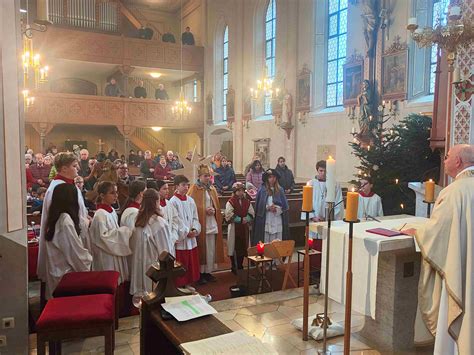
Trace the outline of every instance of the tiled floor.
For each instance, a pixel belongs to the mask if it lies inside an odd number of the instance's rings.
[[[303,341],[301,333],[289,323],[293,320],[302,317],[303,301],[303,290],[300,288],[214,302],[212,304],[219,313],[215,316],[232,330],[245,330],[250,334],[273,346],[280,354],[303,355],[317,354],[318,349],[322,349],[322,343],[313,340]],[[139,316],[125,318],[120,320],[119,328],[116,334],[116,345],[115,354],[139,354]],[[96,337],[79,341],[63,342],[63,354],[96,354],[103,353],[103,338]],[[353,312],[352,323],[351,354],[371,355],[380,353],[367,345],[365,340],[357,335],[364,323],[364,317]],[[334,302],[330,302],[329,311],[331,319],[343,325],[344,315],[344,307]],[[324,297],[311,294],[310,299],[310,315],[323,311]],[[332,354],[342,354],[343,348],[343,336],[328,340],[329,349]],[[36,354],[36,338],[33,334],[30,339],[30,354]]]

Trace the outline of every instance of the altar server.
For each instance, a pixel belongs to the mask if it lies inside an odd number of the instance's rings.
[[[365,219],[372,217],[378,217],[383,216],[382,200],[379,195],[375,194],[372,190],[373,186],[373,179],[370,177],[365,177],[360,180],[358,213],[358,217],[360,220]]]
[[[92,263],[92,257],[88,250],[85,249],[79,236],[81,229],[79,213],[79,203],[76,185],[66,184],[60,184],[54,190],[48,213],[47,219],[45,239],[46,265],[46,299],[52,298],[52,293],[64,274],[70,272],[89,271]]]
[[[167,183],[163,181],[157,181],[157,188],[160,198],[160,205],[163,216],[167,222],[170,229],[170,248],[169,252],[174,256],[176,256],[175,249],[175,245],[178,240],[179,219],[178,214],[174,205],[170,204],[168,200],[169,196],[169,187]]]
[[[137,216],[132,241],[131,248],[133,252],[132,257],[131,270],[130,295],[140,296],[153,291],[152,279],[145,275],[150,266],[159,259],[159,255],[164,251],[170,252],[174,247],[171,240],[170,231],[168,224],[164,218],[160,206],[160,200],[159,193],[153,189],[147,189],[144,194],[142,204]]]
[[[129,188],[129,196],[127,200],[124,204],[122,211],[120,215],[120,226],[126,226],[133,230],[135,227],[135,222],[143,197],[144,193],[146,189],[146,182],[139,180],[130,183]]]
[[[176,189],[174,194],[168,203],[174,207],[177,211],[179,220],[178,237],[178,241],[176,244],[176,260],[180,262],[186,270],[186,274],[176,279],[176,285],[180,287],[184,286],[190,290],[196,290],[190,285],[199,280],[200,276],[200,269],[199,254],[197,242],[197,237],[201,231],[201,227],[199,220],[197,208],[193,198],[187,195],[189,188],[189,180],[183,175],[177,175],[174,179],[174,184]]]
[[[54,164],[57,171],[57,174],[51,182],[46,193],[44,198],[41,219],[37,273],[38,277],[45,283],[48,275],[46,265],[48,262],[45,247],[47,219],[53,193],[53,192],[58,185],[66,183],[74,186],[74,179],[78,174],[78,161],[76,156],[72,153],[66,153],[62,152],[55,155]],[[91,250],[88,229],[89,222],[88,217],[88,213],[80,190],[76,188],[78,196],[79,209],[80,237],[84,247],[90,251]]]
[[[97,194],[98,192],[97,210],[91,223],[90,232],[93,255],[93,270],[99,271],[110,270],[114,270],[120,272],[119,284],[129,280],[129,272],[127,260],[127,256],[132,253],[129,245],[129,241],[132,233],[131,229],[125,226],[119,227],[117,214],[111,206],[116,203],[118,194],[116,185],[108,181],[104,181],[98,184]]]
[[[455,179],[452,183],[442,190],[437,199],[430,219],[427,223],[417,229],[412,229],[404,231],[415,235],[423,259],[420,274],[418,290],[418,304],[419,310],[416,324],[422,324],[429,333],[431,340],[435,337],[434,354],[450,355],[455,354],[474,354],[474,282],[474,152],[474,145],[456,145],[451,148],[444,161],[445,173]],[[420,339],[420,327],[415,329],[415,338]]]

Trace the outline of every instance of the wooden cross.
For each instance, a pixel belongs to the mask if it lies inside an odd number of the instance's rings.
[[[98,150],[99,152],[103,151],[103,147],[105,143],[100,139],[99,139],[97,143],[98,145]]]

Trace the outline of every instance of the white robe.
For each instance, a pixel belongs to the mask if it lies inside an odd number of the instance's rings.
[[[218,232],[218,227],[215,215],[206,215],[206,264],[200,265],[200,269],[201,273],[211,273],[217,268],[217,264],[215,262],[216,246],[215,248],[216,240],[216,236]],[[205,208],[213,207],[213,203],[209,191],[205,190]],[[220,211],[215,212],[220,214]]]
[[[455,181],[441,191],[437,199],[430,219],[425,225],[417,229],[416,240],[421,251],[423,259],[421,267],[418,295],[419,312],[416,316],[422,319],[427,330],[436,338],[434,353],[446,355],[455,354],[474,354],[474,253],[474,166],[466,169],[457,176]],[[427,340],[419,337],[423,329],[415,328],[415,337],[418,341]],[[457,344],[457,348],[453,345],[453,339]]]
[[[139,209],[135,207],[127,207],[123,212],[120,219],[120,225],[121,227],[125,226],[129,228],[132,232],[132,235],[130,239],[130,247],[133,243],[133,239],[134,235],[133,232],[135,228],[135,224],[137,215],[138,215]],[[132,264],[133,254],[132,254],[127,257],[127,263],[129,268],[130,276],[131,274],[131,270]]]
[[[277,211],[273,212],[268,210],[267,209],[265,219],[265,226],[264,243],[269,243],[275,240],[281,240],[282,238],[283,225],[281,215],[284,212],[280,206],[275,205]],[[273,202],[273,196],[268,196],[266,206],[267,208],[274,205]]]
[[[114,210],[110,213],[102,209],[98,209],[95,214],[90,227],[90,232],[93,255],[93,270],[97,271],[114,270],[120,272],[119,284],[125,281],[129,280],[129,272],[127,260],[127,256],[132,253],[129,246],[129,242],[132,232],[127,226],[119,227],[117,214]]]
[[[64,274],[72,272],[90,271],[92,262],[92,256],[87,249],[84,248],[81,240],[76,231],[72,218],[66,213],[62,213],[56,223],[54,236],[50,242],[45,240],[46,266],[46,299],[51,298],[54,290]]]
[[[174,256],[176,256],[175,249],[175,245],[179,238],[178,233],[180,221],[179,220],[178,213],[174,205],[171,205],[168,200],[165,207],[160,206],[163,213],[165,215],[163,216],[167,222],[169,227],[170,248],[169,252]]]
[[[370,197],[364,197],[360,195],[359,196],[358,213],[358,217],[361,221],[366,219],[368,215],[369,216],[374,217],[378,217],[383,216],[382,200],[379,195],[375,194]]]
[[[47,222],[48,214],[54,190],[56,186],[65,183],[63,180],[58,179],[56,180],[52,180],[45,194],[43,203],[41,219],[40,232],[38,257],[37,274],[42,281],[46,282],[47,276],[46,264],[48,263],[46,252],[45,243],[46,241],[44,237],[46,233]],[[90,239],[88,231],[88,227],[89,225],[87,207],[86,209],[81,191],[77,188],[78,195],[80,224],[81,230],[80,237],[84,247],[90,251],[91,251]]]
[[[174,207],[178,214],[179,224],[177,232],[178,234],[178,240],[175,246],[176,250],[191,250],[197,247],[196,237],[192,238],[187,237],[192,228],[196,229],[199,234],[201,230],[201,227],[198,216],[197,208],[194,199],[188,195],[186,201],[181,201],[178,197],[174,196],[167,203]]]
[[[144,228],[136,227],[133,234],[133,240],[131,247],[133,253],[132,257],[130,285],[130,294],[135,295],[153,291],[152,281],[145,273],[153,263],[159,259],[159,255],[164,251],[169,251],[175,247],[171,244],[170,228],[167,222],[163,217],[155,215],[151,217],[148,223]]]

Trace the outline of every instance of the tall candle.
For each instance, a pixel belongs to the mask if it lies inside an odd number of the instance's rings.
[[[326,190],[327,188],[326,202],[337,202],[335,201],[336,195],[336,185],[335,174],[336,162],[330,155],[326,162]]]
[[[425,201],[428,202],[434,202],[434,196],[435,184],[433,180],[431,178],[430,180],[425,182]]]
[[[345,218],[347,222],[351,221],[353,222],[357,221],[358,213],[358,211],[359,193],[357,192],[352,191],[347,193],[346,213],[346,217]]]
[[[305,212],[311,212],[313,209],[313,187],[311,186],[303,186],[303,192],[302,207],[302,211]]]

